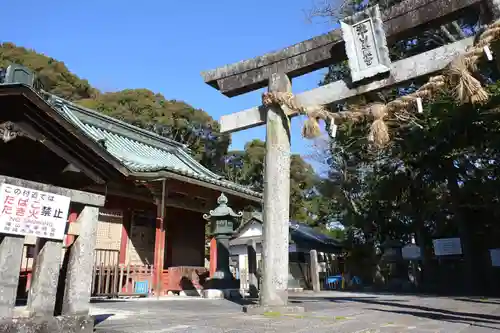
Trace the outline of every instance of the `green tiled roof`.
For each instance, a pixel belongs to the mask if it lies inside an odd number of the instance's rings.
[[[241,185],[226,180],[204,167],[191,156],[188,149],[185,145],[131,125],[116,119],[77,105],[53,95],[49,95],[48,100],[59,113],[83,132],[90,138],[101,144],[107,152],[121,162],[125,167],[134,172],[155,172],[163,170],[172,172],[257,197],[261,197],[261,194]]]

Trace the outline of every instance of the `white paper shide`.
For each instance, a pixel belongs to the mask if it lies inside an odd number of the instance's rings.
[[[1,184],[0,189],[0,233],[7,234],[22,235],[26,236],[31,235],[38,237],[62,240],[64,237],[71,199],[68,197],[55,194],[12,185],[6,184]]]

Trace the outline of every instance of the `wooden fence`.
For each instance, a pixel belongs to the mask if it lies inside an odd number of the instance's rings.
[[[153,279],[154,270],[152,265],[127,265],[119,263],[119,250],[96,249],[92,277],[92,296],[99,297],[136,296],[145,296],[152,293],[154,277]]]
[[[119,264],[119,250],[96,249],[92,269],[91,296],[96,297],[142,296],[146,296],[154,292],[153,279],[154,269],[152,265],[131,265]],[[19,280],[17,292],[17,299],[22,300],[27,298],[31,284],[32,274],[33,276],[34,250],[35,246],[30,244],[24,244],[23,253],[21,262]],[[164,270],[163,274],[164,288],[166,292],[167,285],[168,270]],[[61,261],[65,257],[66,248],[62,247]]]

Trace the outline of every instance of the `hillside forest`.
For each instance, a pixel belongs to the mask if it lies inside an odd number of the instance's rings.
[[[93,109],[131,124],[154,132],[187,145],[196,159],[205,166],[213,171],[223,175],[228,179],[258,191],[263,190],[263,164],[265,152],[265,143],[259,140],[248,142],[242,151],[228,151],[231,141],[230,135],[220,133],[218,123],[203,110],[194,108],[185,102],[168,99],[161,94],[145,89],[129,89],[113,92],[104,92],[94,87],[87,81],[70,72],[63,62],[9,42],[0,44],[0,67],[6,67],[12,63],[24,65],[37,73],[46,91],[91,109]],[[291,216],[294,220],[314,225],[326,232],[325,224],[318,220],[317,207],[318,195],[313,191],[319,179],[311,166],[298,155],[293,155],[291,170]]]

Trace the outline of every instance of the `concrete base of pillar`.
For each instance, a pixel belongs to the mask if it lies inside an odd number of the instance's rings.
[[[240,289],[240,293],[244,298],[257,299],[259,298],[259,291],[256,289],[244,290],[246,289]]]
[[[211,278],[207,279],[203,285],[204,290],[205,289],[215,289],[219,290],[232,289],[239,289],[240,287],[240,282],[232,277],[232,274],[230,277],[218,278]]]
[[[94,329],[94,318],[91,316],[59,316],[57,317],[42,316],[38,317],[5,318],[0,319],[0,332],[19,333],[69,333],[67,332],[76,333],[92,333]]]
[[[237,299],[241,298],[240,290],[236,289],[204,289],[202,292],[203,298],[212,299]]]
[[[199,289],[193,289],[191,290],[183,290],[179,292],[179,296],[188,297],[200,297],[201,295],[201,290]]]
[[[263,315],[267,314],[280,315],[303,313],[305,312],[305,308],[300,306],[272,306],[250,305],[244,305],[243,308],[243,312],[252,315]]]

